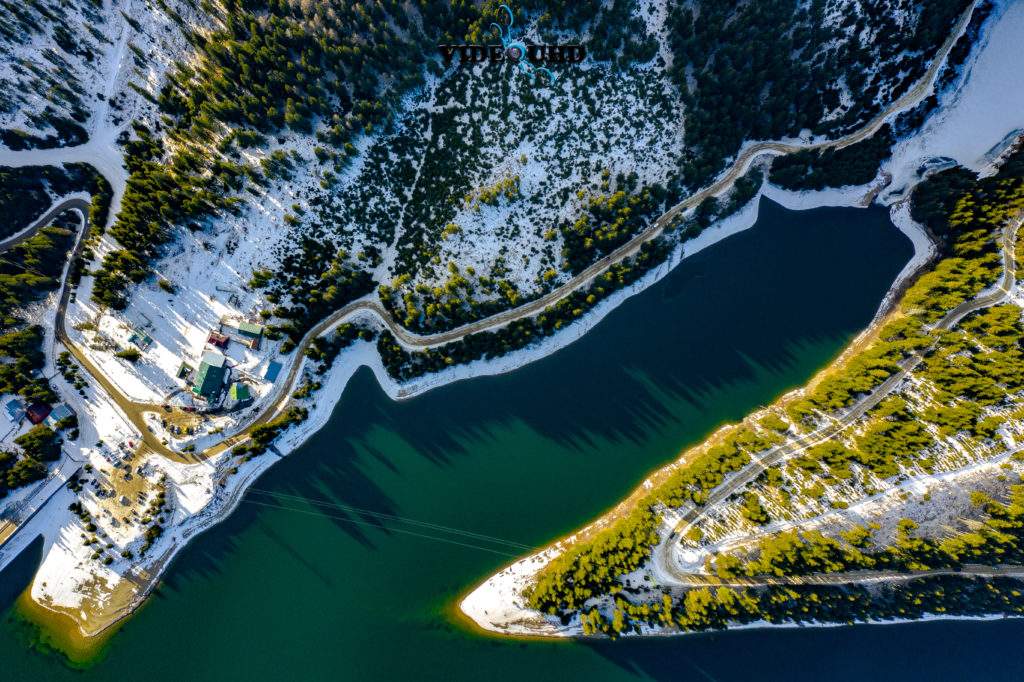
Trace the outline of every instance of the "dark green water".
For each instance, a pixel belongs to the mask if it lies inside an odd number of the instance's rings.
[[[758,226],[686,260],[665,281],[623,304],[582,340],[548,358],[508,375],[461,382],[400,404],[389,401],[365,369],[350,383],[328,427],[257,482],[260,490],[364,508],[538,546],[586,522],[628,493],[644,475],[717,427],[805,381],[869,321],[888,286],[910,255],[910,243],[889,223],[884,210],[828,209],[794,213],[764,202]],[[1024,634],[1024,625],[1016,621],[716,633],[655,641],[600,643],[510,641],[479,636],[453,621],[448,610],[458,597],[512,558],[400,532],[435,533],[425,527],[400,524],[354,525],[343,511],[287,500],[301,512],[260,505],[282,500],[257,492],[226,522],[202,536],[177,558],[153,600],[114,637],[102,660],[85,672],[68,670],[57,656],[30,650],[26,628],[9,613],[0,624],[0,679],[199,680],[670,680],[1021,679],[1024,662],[1013,639]],[[35,555],[0,578],[2,604],[28,582]]]

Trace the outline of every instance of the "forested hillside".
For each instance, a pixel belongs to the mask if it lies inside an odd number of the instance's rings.
[[[549,89],[496,67],[442,70],[437,44],[495,40],[489,24],[502,18],[497,3],[420,2],[316,3],[281,0],[224,0],[202,5],[209,28],[178,22],[195,54],[172,69],[157,93],[161,118],[136,125],[126,148],[131,176],[113,234],[124,248],[105,256],[93,295],[106,304],[123,308],[132,283],[141,282],[178,227],[196,228],[235,215],[240,222],[277,187],[300,187],[279,225],[275,267],[260,281],[278,303],[276,326],[293,336],[347,297],[332,293],[323,303],[321,277],[345,270],[345,280],[368,276],[407,326],[434,330],[447,328],[541,295],[643,227],[643,221],[616,222],[615,211],[587,216],[595,201],[643,202],[645,215],[654,216],[717,173],[745,140],[795,136],[805,129],[824,136],[843,134],[862,124],[918,78],[967,1],[827,0],[718,3],[671,2],[664,16],[644,2],[554,3],[535,0],[515,6],[516,25],[530,41],[582,42],[591,56]],[[521,191],[460,208],[463,198],[514,179]],[[877,152],[855,172],[866,177]],[[301,256],[288,245],[316,244]],[[451,269],[470,258],[472,272]],[[638,152],[664,142],[656,156]],[[480,83],[489,91],[465,100]]]
[[[112,145],[115,132],[129,175],[110,236],[116,240],[93,267],[92,299],[114,309],[125,309],[134,290],[188,233],[231,231],[223,257],[237,262],[240,284],[262,289],[273,307],[262,311],[272,334],[299,338],[311,324],[355,297],[374,291],[394,317],[413,330],[440,331],[514,307],[552,290],[644,229],[665,209],[710,181],[747,140],[843,135],[863,124],[917,80],[967,4],[966,0],[770,0],[765,2],[629,1],[571,3],[529,0],[513,7],[515,33],[530,42],[583,44],[589,55],[582,64],[556,66],[556,82],[534,82],[503,64],[444,68],[437,45],[497,41],[491,23],[506,20],[498,3],[378,0],[362,3],[255,0],[163,1],[144,6],[135,0],[104,5],[82,0],[63,16],[46,2],[11,9],[0,25],[12,80],[0,110],[27,117],[26,90],[47,90],[49,118],[6,128],[6,147],[52,146],[84,142],[84,131],[62,134],[58,117],[86,124],[88,111],[99,111]],[[779,183],[795,189],[869,180],[894,139],[888,129],[868,142],[822,156],[802,155],[775,163]],[[752,194],[749,181],[721,200],[708,200],[678,235],[692,237]],[[42,43],[58,45],[47,49],[48,70],[25,62]],[[22,213],[40,202],[34,189]]]
[[[970,4],[969,0],[940,0],[908,3],[883,0],[848,2],[769,0],[761,2],[707,2],[674,4],[667,24],[674,60],[669,72],[683,93],[688,112],[685,132],[695,158],[683,170],[687,184],[700,183],[720,169],[721,159],[733,155],[744,140],[769,140],[798,136],[805,128],[813,134],[832,137],[847,133],[866,122],[920,77],[929,58],[946,37],[953,22]]]
[[[950,329],[934,324],[993,286],[1003,275],[1003,234],[1013,236],[1024,208],[1024,152],[1006,158],[996,174],[982,179],[960,168],[929,178],[912,197],[913,212],[943,237],[942,258],[907,291],[896,310],[865,343],[804,388],[739,424],[726,428],[655,475],[633,496],[627,513],[620,508],[544,566],[524,595],[533,608],[567,622],[578,616],[584,632],[616,635],[646,625],[701,629],[752,619],[801,620],[801,612],[829,621],[846,620],[846,609],[816,610],[820,594],[788,584],[711,592],[697,588],[664,598],[653,566],[657,551],[695,554],[693,576],[712,582],[768,576],[781,577],[860,570],[919,571],[962,568],[966,564],[1016,564],[1022,560],[1021,456],[1017,444],[1024,399],[1021,309],[1011,298],[980,305]],[[966,606],[927,589],[940,580],[925,579],[913,586],[920,608],[905,613],[1010,613],[1020,608],[1002,601]],[[791,454],[765,466],[757,477],[722,499],[712,497],[732,477],[787,443]],[[838,423],[874,390],[906,370],[909,375],[870,409],[825,437],[826,425]],[[848,617],[860,619],[892,615],[887,596],[865,610],[858,608]],[[862,588],[853,583],[836,589],[836,595],[858,603]],[[676,522],[693,508],[700,512],[691,523]]]

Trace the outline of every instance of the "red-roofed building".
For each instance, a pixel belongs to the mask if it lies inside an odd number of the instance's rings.
[[[42,423],[50,413],[52,408],[49,404],[43,403],[35,403],[26,410],[26,417],[34,426]]]
[[[208,343],[214,346],[222,348],[227,348],[229,343],[229,337],[216,331],[211,331],[208,338]]]

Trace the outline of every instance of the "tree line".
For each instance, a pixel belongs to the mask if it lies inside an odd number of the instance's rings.
[[[914,350],[931,344],[921,327],[974,294],[995,279],[995,270],[986,265],[996,248],[995,235],[1007,219],[1024,207],[1024,151],[1007,159],[995,176],[978,180],[949,204],[949,213],[942,220],[952,237],[944,259],[909,290],[899,305],[909,314],[888,324],[879,335],[879,340],[823,382],[803,400],[793,402],[789,416],[797,423],[817,410],[828,413],[849,405],[857,395],[867,392],[895,371],[895,362]],[[594,598],[622,591],[621,576],[648,561],[657,538],[649,532],[657,523],[659,505],[677,508],[687,501],[702,506],[708,493],[720,484],[728,473],[738,471],[750,461],[750,456],[771,446],[775,437],[757,433],[743,425],[726,434],[717,444],[697,452],[685,466],[672,470],[628,516],[619,517],[584,542],[574,544],[543,568],[526,594],[531,607],[567,619],[587,608]],[[998,310],[992,319],[982,319],[969,331],[1001,337],[1007,324]],[[817,454],[840,465],[850,456],[845,451],[825,448]],[[935,195],[926,188],[922,195],[932,206]],[[979,268],[987,273],[985,278],[968,275]],[[989,340],[996,348],[1005,347],[1005,341]],[[883,436],[876,431],[867,438]]]

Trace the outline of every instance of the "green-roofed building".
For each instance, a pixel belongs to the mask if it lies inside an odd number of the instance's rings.
[[[264,327],[261,325],[248,322],[240,322],[237,327],[240,334],[252,338],[258,338],[262,336]]]
[[[153,341],[152,337],[143,331],[136,330],[129,336],[129,341],[143,350],[147,350],[151,346]]]
[[[252,400],[249,388],[246,384],[239,382],[234,382],[229,389],[229,398],[234,401],[242,403]]]
[[[224,355],[213,351],[208,351],[204,353],[192,387],[192,393],[208,400],[214,399],[220,392],[223,382],[226,369],[226,359]]]

